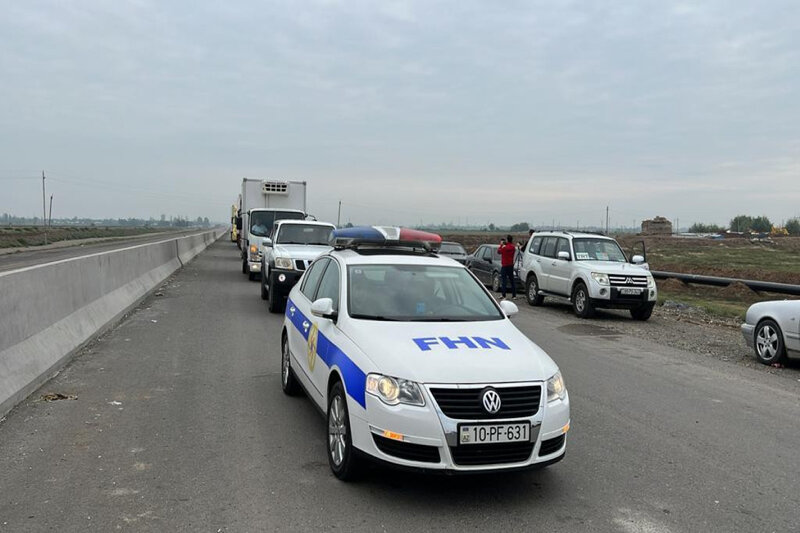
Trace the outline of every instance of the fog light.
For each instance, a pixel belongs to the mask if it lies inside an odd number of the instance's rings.
[[[650,297],[654,297],[655,296],[655,292],[656,291],[652,290],[651,289],[649,293]]]
[[[284,282],[286,280],[286,276],[284,274],[280,274],[278,277],[279,282]]]
[[[393,432],[388,430],[384,430],[382,435],[386,438],[395,440],[402,441],[404,440],[404,436],[401,434]]]
[[[599,294],[601,295],[605,295],[607,292],[608,291],[604,288],[602,289],[600,289]]]

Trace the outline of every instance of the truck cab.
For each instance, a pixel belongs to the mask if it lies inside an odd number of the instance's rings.
[[[271,238],[274,225],[277,220],[304,220],[306,216],[305,212],[299,210],[258,208],[249,210],[246,218],[247,224],[245,245],[243,249],[242,273],[248,274],[250,280],[256,280],[262,271],[262,259],[265,245]]]
[[[239,213],[242,222],[238,232],[241,252],[242,273],[248,275],[250,280],[255,280],[261,274],[261,262],[264,239],[269,238],[275,221],[286,219],[305,219],[307,211],[307,182],[300,181],[267,180],[244,178],[242,182]]]

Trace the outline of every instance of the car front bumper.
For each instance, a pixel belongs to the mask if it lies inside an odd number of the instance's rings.
[[[303,271],[279,269],[271,268],[269,274],[272,289],[278,293],[283,295],[287,295],[303,274]]]
[[[744,323],[741,326],[741,331],[744,338],[745,342],[748,347],[753,348],[754,344],[754,336],[755,326],[750,324]]]
[[[592,279],[589,287],[590,299],[594,307],[600,308],[623,309],[630,309],[640,307],[644,305],[653,304],[657,301],[657,287],[643,287],[639,288],[641,293],[633,295],[623,295],[621,290],[629,287],[624,287],[601,285]]]
[[[569,397],[548,404],[543,396],[538,412],[529,417],[488,420],[452,419],[443,414],[427,390],[425,407],[417,407],[404,405],[390,406],[370,394],[366,395],[366,411],[357,406],[351,406],[351,429],[354,446],[363,453],[382,462],[401,467],[451,473],[476,473],[519,469],[549,464],[558,460],[565,454],[566,436],[570,421]],[[458,445],[458,425],[463,424],[510,423],[531,422],[531,451],[525,458],[517,461],[474,465],[459,464],[457,457],[459,451],[474,446],[483,446],[488,453],[492,453],[492,447],[498,444]]]

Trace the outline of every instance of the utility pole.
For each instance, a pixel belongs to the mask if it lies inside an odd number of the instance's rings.
[[[337,224],[337,228],[340,227],[341,211],[341,205],[342,203],[340,199],[338,206]]]
[[[609,208],[607,205],[606,210],[606,235],[608,235],[609,231]]]
[[[51,193],[50,199],[49,210],[48,220],[49,220],[48,226],[52,228],[52,212],[53,196],[55,196]]]
[[[45,245],[47,245],[47,221],[46,202],[45,179],[46,179],[45,175],[45,171],[42,171],[42,181],[43,215],[43,219],[44,235]]]

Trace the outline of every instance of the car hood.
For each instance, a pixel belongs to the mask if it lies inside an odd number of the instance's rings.
[[[279,244],[274,246],[274,251],[273,253],[275,257],[287,257],[292,259],[307,260],[313,260],[322,254],[329,251],[333,248],[329,246],[311,245],[301,245]]]
[[[351,319],[354,331],[349,336],[377,367],[381,373],[422,383],[470,383],[540,381],[550,378],[559,369],[546,353],[523,334],[508,320],[480,322],[387,322]]]
[[[645,264],[639,264],[635,265],[628,263],[619,263],[604,261],[587,261],[585,260],[576,262],[576,263],[595,272],[599,272],[609,274],[640,275],[647,273],[648,269]]]

